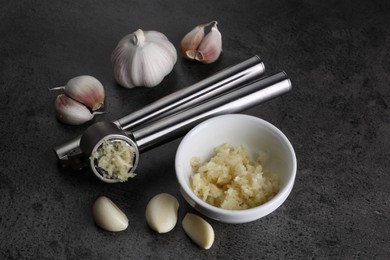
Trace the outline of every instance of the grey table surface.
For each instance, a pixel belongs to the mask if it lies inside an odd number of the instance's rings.
[[[272,0],[248,1],[89,1],[1,1],[0,22],[0,131],[1,135],[0,172],[0,259],[388,259],[390,252],[390,148],[390,2],[385,0],[329,1]],[[174,160],[180,138],[142,154],[137,177],[130,181],[114,185],[101,182],[87,169],[77,172],[59,167],[52,148],[82,133],[93,122],[78,126],[66,126],[56,120],[53,103],[58,92],[49,92],[48,88],[61,86],[74,76],[88,74],[96,77],[104,84],[107,96],[104,115],[97,117],[95,121],[117,119],[179,89],[186,87],[220,70],[251,57],[259,54],[265,62],[267,74],[285,70],[293,83],[293,92],[243,112],[267,120],[282,130],[293,144],[298,160],[297,178],[291,194],[284,204],[270,215],[250,223],[238,225],[224,224],[207,218],[215,231],[215,242],[210,250],[201,250],[186,236],[180,223],[185,213],[194,211],[181,197],[175,175]],[[155,88],[124,89],[115,84],[109,55],[124,35],[139,29],[160,31],[166,35],[177,49],[181,38],[196,25],[217,20],[223,37],[223,54],[216,63],[204,65],[179,58],[172,72]],[[180,203],[179,223],[171,232],[161,235],[149,230],[144,217],[145,208],[151,197],[162,192],[167,192],[177,197]],[[94,200],[102,194],[110,198],[129,216],[128,230],[117,233],[104,232],[94,224],[91,209]]]

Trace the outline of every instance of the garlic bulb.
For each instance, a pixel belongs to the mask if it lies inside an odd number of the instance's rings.
[[[75,100],[87,106],[93,111],[100,109],[104,105],[105,93],[104,88],[100,81],[95,78],[91,76],[85,75],[81,75],[83,76],[78,76],[73,78],[69,80],[65,86],[49,89],[52,90],[64,89],[65,94]]]
[[[222,36],[220,32],[217,27],[217,23],[218,22],[214,21],[207,24],[199,25],[192,30],[184,36],[180,44],[180,49],[183,56],[188,59],[195,60],[199,61],[206,64],[215,62],[219,57],[222,51]],[[210,30],[205,36],[205,28],[211,26]]]
[[[137,86],[153,87],[159,84],[163,79],[167,75],[171,72],[177,60],[177,55],[175,47],[173,45],[164,34],[156,31],[143,31],[140,29],[128,35],[121,39],[112,54],[111,59],[113,66],[115,78],[118,84],[124,87],[129,88]]]
[[[102,112],[95,112],[91,113],[89,109],[85,106],[79,102],[72,99],[64,94],[61,94],[56,97],[55,104],[56,115],[59,120],[64,123],[72,125],[79,125],[84,123],[93,119],[94,116],[98,114],[102,114]]]

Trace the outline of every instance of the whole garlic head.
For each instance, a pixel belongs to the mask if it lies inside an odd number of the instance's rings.
[[[113,66],[115,78],[118,84],[127,88],[132,88],[138,86],[153,87],[159,84],[163,79],[167,75],[171,72],[177,60],[177,54],[174,46],[163,33],[155,31],[143,31],[140,29],[128,35],[121,39],[112,54],[111,59]]]

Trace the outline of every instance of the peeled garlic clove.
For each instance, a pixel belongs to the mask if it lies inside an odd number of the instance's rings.
[[[186,58],[191,59],[195,59],[196,53],[196,51],[204,37],[205,33],[205,26],[207,25],[198,25],[188,33],[184,36],[180,43],[180,48],[182,55]]]
[[[53,88],[50,90],[64,89],[65,94],[77,101],[87,106],[93,111],[100,109],[104,105],[105,93],[104,88],[100,81],[93,77],[88,75],[78,76],[73,78],[68,81],[66,85],[62,87]]]
[[[58,119],[62,122],[66,124],[73,125],[79,125],[84,123],[93,119],[94,115],[101,114],[101,112],[97,112],[91,113],[89,109],[85,106],[69,97],[64,94],[61,94],[56,97],[55,104],[56,115]]]
[[[126,36],[120,40],[117,46],[114,50],[111,56],[111,60],[113,65],[115,79],[119,85],[128,88],[132,88],[136,86],[153,87],[161,83],[164,77],[168,75],[172,70],[177,60],[177,55],[175,47],[173,45],[164,34],[156,31],[143,31],[139,29],[135,32]]]
[[[215,23],[208,34],[205,37],[199,46],[197,54],[195,58],[197,60],[201,62],[206,64],[215,62],[219,57],[222,51],[222,37],[220,32],[217,27],[217,23]]]
[[[95,202],[92,209],[93,217],[97,225],[103,229],[109,231],[116,232],[125,230],[128,226],[128,219],[126,215],[108,198],[104,196],[100,196]]]
[[[145,214],[147,223],[149,227],[159,233],[166,233],[172,230],[175,226],[177,222],[177,215],[179,204],[176,198],[169,194],[165,193],[161,193],[152,198],[147,205]]]
[[[191,213],[187,213],[184,218],[182,222],[182,225],[185,232],[197,245],[205,249],[210,249],[214,241],[214,231],[211,225],[201,217]]]

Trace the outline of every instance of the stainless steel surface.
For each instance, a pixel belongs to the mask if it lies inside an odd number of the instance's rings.
[[[106,122],[102,121],[104,122],[98,122],[88,127],[81,137],[80,142],[80,149],[85,155],[90,156],[94,149],[96,145],[100,140],[106,136],[111,134],[120,135],[126,135],[126,133],[118,127],[118,126],[111,122]],[[131,138],[131,134],[127,135]]]
[[[166,96],[137,111],[130,114],[114,122],[117,124],[123,129],[128,130],[152,119],[174,113],[178,111],[177,108],[183,109],[188,108],[195,104],[198,104],[204,101],[234,88],[239,87],[248,82],[257,78],[263,74],[265,70],[264,64],[258,56],[255,56],[247,60],[236,65],[221,71],[197,83]]]
[[[110,178],[105,178],[101,168],[97,165],[97,161],[91,155],[98,150],[103,143],[108,142],[122,141],[126,143],[130,146],[134,147],[135,151],[135,155],[133,161],[132,160],[133,168],[129,170],[132,172],[136,169],[138,163],[139,153],[138,148],[131,133],[126,133],[115,124],[111,122],[106,122],[102,121],[104,122],[99,122],[92,125],[87,129],[81,137],[79,146],[81,151],[88,159],[90,167],[95,175],[101,180],[108,183],[112,183],[119,182],[119,180]]]
[[[168,141],[176,138],[197,124],[206,119],[219,115],[239,112],[254,106],[290,91],[292,87],[291,83],[284,71],[251,83],[242,88],[216,98],[185,111],[170,116],[151,123],[141,128],[135,129],[132,133],[138,146],[138,149],[142,152]]]

